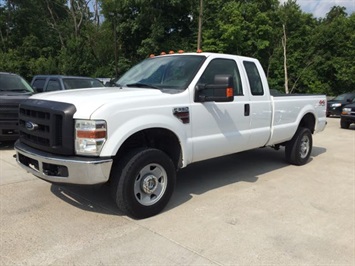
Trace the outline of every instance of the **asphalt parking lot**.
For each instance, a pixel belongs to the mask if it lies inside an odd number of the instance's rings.
[[[283,148],[279,152],[269,148],[259,149],[194,164],[179,172],[176,190],[168,206],[160,215],[144,220],[134,220],[121,214],[111,200],[106,187],[68,187],[49,184],[26,173],[18,167],[13,156],[13,143],[0,144],[0,265],[289,265],[355,265],[355,125],[348,130],[339,128],[339,118],[329,118],[326,130],[314,136],[314,145],[311,160],[307,165],[299,167],[285,164]]]

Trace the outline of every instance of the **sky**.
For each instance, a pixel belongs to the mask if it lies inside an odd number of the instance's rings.
[[[296,0],[298,5],[300,5],[300,6],[303,11],[307,13],[311,13],[317,18],[321,18],[325,17],[332,7],[337,5],[340,6],[344,6],[348,15],[355,12],[355,0]],[[279,0],[281,4],[282,3],[286,2],[288,0]],[[0,0],[0,4],[1,4],[5,1],[4,0]]]
[[[300,5],[301,9],[305,12],[307,13],[311,13],[315,16],[313,17],[322,18],[326,16],[326,15],[330,10],[333,6],[344,6],[346,9],[347,14],[349,15],[354,12],[355,12],[355,0],[296,0],[298,5]],[[282,4],[288,0],[279,0]]]

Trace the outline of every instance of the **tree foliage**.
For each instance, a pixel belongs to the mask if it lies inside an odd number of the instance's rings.
[[[0,0],[0,70],[19,73],[28,79],[37,74],[64,74],[100,77],[113,77],[121,74],[134,64],[153,53],[157,54],[163,51],[176,50],[195,51],[197,46],[199,8],[200,0],[37,0]],[[244,55],[258,58],[262,64],[267,75],[271,87],[283,91],[286,85],[289,92],[304,93],[325,93],[331,95],[354,90],[355,67],[352,61],[355,56],[355,14],[348,15],[344,7],[334,6],[324,18],[316,18],[302,11],[295,0],[289,0],[281,5],[278,0],[203,0],[202,29],[202,49],[206,51]]]

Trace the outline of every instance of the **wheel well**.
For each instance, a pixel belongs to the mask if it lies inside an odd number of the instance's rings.
[[[128,138],[123,144],[118,151],[116,155],[119,158],[123,156],[130,150],[137,148],[155,148],[161,150],[167,154],[172,160],[177,170],[181,167],[182,163],[182,155],[180,143],[176,135],[172,132],[166,129],[160,128],[150,128],[137,132]]]
[[[300,122],[299,127],[301,127],[308,128],[312,133],[312,134],[314,133],[315,125],[315,118],[313,114],[309,113],[307,113],[302,119]]]

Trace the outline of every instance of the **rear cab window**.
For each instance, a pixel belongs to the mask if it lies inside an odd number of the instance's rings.
[[[247,75],[251,92],[251,94],[255,96],[259,96],[264,95],[264,90],[261,79],[260,74],[255,63],[250,61],[245,61],[243,62]]]

